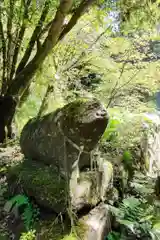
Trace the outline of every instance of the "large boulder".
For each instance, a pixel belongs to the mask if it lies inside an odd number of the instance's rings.
[[[22,151],[27,158],[32,159],[43,162],[46,164],[50,164],[58,167],[60,172],[65,175],[66,173],[70,175],[74,168],[78,167],[80,170],[87,166],[90,166],[90,154],[97,144],[101,137],[108,123],[108,115],[106,110],[102,104],[98,100],[94,99],[83,99],[72,102],[61,108],[40,118],[35,118],[30,120],[24,127],[22,131],[20,140],[20,144]]]
[[[108,177],[108,180],[106,182],[103,178],[99,182],[99,174],[102,174],[97,170],[90,170],[81,172],[77,183],[74,178],[75,177],[71,177],[69,185],[69,193],[67,192],[68,188],[67,181],[60,175],[57,167],[52,165],[48,166],[40,162],[37,162],[32,160],[28,160],[10,169],[8,179],[10,187],[12,193],[16,194],[22,191],[29,196],[34,198],[37,203],[44,208],[51,210],[58,213],[62,212],[62,213],[66,212],[68,205],[70,199],[72,208],[76,212],[86,207],[93,207],[97,205],[101,200],[101,192],[105,189],[107,195],[103,195],[103,199],[107,199],[110,197],[109,192],[110,188],[110,184],[112,184],[112,175],[113,173],[111,169],[105,169],[105,173]]]

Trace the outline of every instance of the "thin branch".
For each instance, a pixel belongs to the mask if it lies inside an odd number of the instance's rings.
[[[0,7],[0,38],[2,42],[2,50],[3,62],[3,66],[2,79],[1,94],[3,94],[5,90],[6,84],[6,44],[5,39],[3,26],[2,19],[2,12]]]
[[[37,115],[37,118],[40,118],[44,112],[46,108],[48,97],[51,92],[53,92],[54,88],[53,85],[49,84],[48,85],[46,91],[42,100],[42,102]]]
[[[19,64],[18,68],[17,69],[16,74],[17,74],[24,68],[28,61],[34,46],[36,41],[40,38],[39,35],[41,31],[41,29],[46,18],[49,11],[50,1],[51,0],[46,0],[43,11],[42,12],[41,16],[35,29],[33,33],[27,48],[21,61]]]
[[[91,23],[88,23],[83,26],[77,31],[76,36],[74,40],[75,41],[69,40],[67,41],[65,50],[63,54],[63,58],[61,60],[57,59],[58,65],[59,66],[63,66],[63,67],[68,64],[69,64],[70,60],[73,59],[74,56],[72,55],[76,55],[74,53],[75,49],[76,51],[77,45],[78,44],[80,45],[81,43],[77,43],[77,40],[75,39],[78,39],[80,34],[82,30],[90,24]],[[71,66],[67,67],[62,71],[65,72],[71,69],[72,65],[72,64],[71,62]],[[72,52],[71,49],[71,45],[72,47]],[[54,54],[55,56],[56,59],[56,54]],[[67,44],[69,41],[69,45]],[[75,65],[77,63],[76,61]],[[58,48],[59,50],[59,47]],[[74,65],[73,66],[74,68]]]
[[[51,26],[53,20],[51,20],[41,31],[39,37],[40,39],[47,31],[48,33],[48,31]]]
[[[39,37],[41,37],[39,38],[43,37],[43,36],[47,31],[48,33],[48,30],[50,27],[52,23],[52,19],[42,30]],[[63,29],[65,28],[67,24],[64,24]],[[89,25],[89,24],[88,22],[85,26]],[[81,30],[81,29],[80,28],[80,30]]]
[[[17,18],[15,29],[13,34],[12,32],[12,45],[13,43],[12,50],[12,54],[11,59],[12,57],[11,61],[12,63],[14,54],[15,47],[18,41],[19,37],[19,30],[21,29],[21,25],[23,21],[22,16],[23,13],[22,12],[24,8],[24,4],[23,2],[24,0],[19,1],[21,2],[20,9],[19,8],[18,20]]]
[[[24,11],[23,22],[20,30],[19,33],[17,42],[15,46],[13,58],[11,70],[10,76],[10,80],[12,79],[15,72],[15,70],[17,62],[18,56],[22,42],[22,40],[23,40],[26,28],[26,20],[28,19],[28,15],[29,7],[31,3],[32,0],[28,0],[26,4],[25,1],[26,0],[22,0],[24,1],[24,7],[25,7]]]
[[[77,8],[78,9],[75,9],[74,13],[71,18],[67,25],[64,28],[58,40],[58,41],[62,40],[67,33],[74,27],[79,19],[88,9],[92,4],[96,2],[96,0],[83,0]]]
[[[72,68],[75,67],[78,62],[87,54],[86,51],[82,51],[80,55],[75,62],[74,62],[68,67],[63,71],[68,71]],[[107,29],[101,33],[89,47],[87,50],[91,50],[94,45],[99,41],[102,36],[104,36],[105,32],[106,34]]]
[[[56,73],[58,69],[58,64],[56,62],[55,56],[53,56],[53,61],[55,69]]]
[[[109,102],[107,105],[107,109],[108,108],[113,100],[117,93],[117,89],[119,91],[121,89],[131,82],[134,78],[140,71],[139,69],[138,71],[134,73],[132,77],[126,82],[120,86],[119,87],[118,89],[117,87],[118,83],[115,87],[112,95],[111,97],[110,95]]]
[[[108,101],[107,108],[108,108],[113,100],[113,96],[114,98],[116,91],[117,93],[117,89],[118,83],[122,76],[123,75],[126,63],[123,63],[122,69],[121,69],[119,78],[117,80],[114,87],[113,88],[110,94],[109,103]]]
[[[138,63],[141,62],[148,63],[152,62],[156,62],[160,60],[160,56],[147,56],[141,59],[126,59],[128,60],[123,59],[119,59],[112,55],[109,57],[113,58],[116,63],[122,63],[126,62],[124,63],[129,63],[133,65]]]
[[[83,0],[77,8],[78,9],[75,9],[74,13],[71,18],[69,22],[66,25],[63,30],[59,38],[59,41],[63,39],[66,34],[74,27],[79,19],[88,9],[94,2],[97,2],[94,0]]]
[[[10,0],[10,6],[8,18],[7,25],[7,36],[8,40],[7,51],[7,82],[8,82],[10,78],[10,74],[11,58],[11,53],[12,37],[12,24],[14,12],[14,0]]]
[[[58,61],[58,65],[60,66],[64,66],[67,65],[68,61],[69,63],[70,58],[71,58],[75,57],[73,55],[74,50],[75,52],[76,46],[76,40],[73,41],[75,42],[70,41],[70,45],[67,45],[66,43],[66,48],[63,54],[63,58],[60,58],[62,59]],[[70,47],[72,44],[72,48]]]

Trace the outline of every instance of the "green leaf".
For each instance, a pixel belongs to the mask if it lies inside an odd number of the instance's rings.
[[[107,237],[107,240],[119,240],[120,238],[120,233],[118,233],[113,231],[109,233]]]
[[[134,233],[134,222],[133,222],[126,220],[118,220],[119,223],[127,227],[128,228]]]
[[[140,219],[140,222],[148,221],[154,218],[154,215],[149,215]]]
[[[131,161],[132,159],[132,155],[130,151],[124,151],[122,159],[125,161]]]
[[[123,200],[123,204],[127,207],[128,206],[130,208],[134,208],[140,205],[141,204],[139,200],[139,199],[133,197],[129,197],[129,198]]]
[[[157,223],[153,225],[153,229],[156,230],[160,231],[160,221],[158,222]]]
[[[20,195],[17,195],[10,199],[10,200],[14,206],[15,203],[17,207],[21,206],[22,205],[30,203],[28,202],[28,198],[26,196],[22,195],[18,194]]]

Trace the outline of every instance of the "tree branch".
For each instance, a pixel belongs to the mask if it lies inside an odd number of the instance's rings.
[[[41,31],[39,37],[40,39],[47,31],[48,33],[48,31],[51,26],[53,20],[51,20]]]
[[[24,2],[25,9],[24,10],[23,22],[20,30],[19,33],[16,45],[15,46],[13,58],[12,63],[11,71],[10,76],[10,80],[12,80],[13,76],[14,75],[17,62],[18,56],[22,42],[25,32],[26,28],[26,21],[28,18],[28,13],[29,7],[31,3],[32,0],[28,0],[26,4],[25,5],[25,0],[23,0]]]
[[[53,92],[54,88],[54,86],[50,84],[48,84],[46,91],[42,100],[42,102],[37,115],[37,118],[40,118],[44,112],[46,110],[48,97],[51,92]]]
[[[71,8],[73,3],[73,0],[61,0],[60,3],[59,7],[53,20],[47,36],[44,42],[40,51],[36,53],[35,57],[29,62],[26,66],[16,77],[12,82],[7,92],[8,95],[15,95],[19,94],[21,95],[25,89],[30,83],[32,78],[45,59],[52,49],[57,43],[60,35],[62,31],[64,20]]]
[[[58,41],[62,40],[67,33],[75,26],[78,20],[91,5],[95,2],[97,1],[95,0],[83,0],[77,8],[78,9],[75,9],[74,13],[71,18],[70,20],[63,30],[58,40]]]
[[[117,95],[117,91],[120,92],[118,91],[127,85],[127,84],[131,83],[131,82],[134,78],[140,71],[139,69],[138,71],[133,74],[128,81],[124,83],[118,87],[117,88],[118,84],[118,80],[117,80],[115,85],[111,92],[111,96],[109,97],[109,101],[107,105],[107,108],[109,108],[109,107],[116,96]],[[124,62],[122,69],[122,71],[121,71],[119,79],[122,77],[124,70],[125,64]]]
[[[78,58],[69,66],[65,69],[64,68],[64,72],[68,71],[74,67],[75,67],[78,62],[87,54],[88,50],[91,50],[94,45],[98,42],[101,37],[103,37],[107,30],[107,29],[101,33],[95,40],[88,48],[87,51],[82,51]]]
[[[117,63],[125,63],[123,62],[128,63],[134,65],[134,64],[138,64],[139,62],[143,63],[142,62],[146,63],[147,62],[156,62],[160,60],[160,56],[148,56],[144,57],[141,59],[135,59],[137,58],[131,59],[126,59],[128,60],[122,59],[117,59],[119,58],[113,55],[109,56]]]
[[[2,42],[2,51],[3,61],[3,65],[2,80],[1,93],[2,95],[5,91],[6,85],[6,45],[4,33],[2,21],[2,11],[0,7],[0,38]]]
[[[27,48],[22,59],[21,58],[21,62],[20,62],[18,67],[16,73],[17,74],[24,68],[28,61],[34,46],[36,41],[38,40],[40,32],[41,32],[41,29],[45,20],[49,10],[50,0],[46,0],[43,11],[42,12],[41,16],[35,29],[33,33]]]
[[[11,60],[11,52],[12,36],[12,23],[14,11],[14,0],[10,0],[10,6],[8,18],[7,25],[7,36],[8,40],[7,51],[7,64],[6,62],[7,68],[7,82],[8,82],[10,78],[10,74]]]
[[[121,78],[123,74],[125,69],[126,63],[123,63],[123,65],[120,72],[120,75],[115,84],[111,91],[109,101],[107,105],[107,109],[109,107],[113,100],[117,92],[117,89],[118,83]]]

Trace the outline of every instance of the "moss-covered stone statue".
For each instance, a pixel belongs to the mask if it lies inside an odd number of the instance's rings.
[[[46,115],[40,118],[35,118],[30,120],[25,126],[22,131],[20,140],[20,144],[22,151],[27,158],[32,159],[38,161],[43,161],[43,163],[59,167],[59,173],[66,175],[66,173],[70,175],[74,168],[78,165],[80,170],[86,167],[90,166],[90,153],[95,147],[104,132],[104,131],[107,126],[109,118],[106,110],[102,104],[96,99],[82,99],[70,103],[65,106],[64,107]]]
[[[90,154],[94,150],[104,131],[107,126],[109,118],[106,110],[102,104],[96,99],[84,99],[72,102],[61,108],[40,118],[31,119],[24,127],[21,134],[20,143],[21,149],[25,156],[24,160],[21,164],[10,170],[10,182],[9,186],[13,186],[15,181],[16,187],[20,188],[20,193],[23,189],[28,196],[32,196],[39,205],[52,210],[57,213],[69,213],[81,211],[82,209],[86,209],[90,212],[83,218],[77,219],[77,227],[79,228],[78,235],[83,235],[83,239],[89,240],[92,239],[98,239],[103,240],[107,234],[110,227],[110,215],[108,210],[104,204],[98,204],[103,201],[109,200],[109,196],[112,185],[113,175],[113,169],[112,164],[108,161],[95,154]],[[94,162],[96,167],[91,167]],[[92,211],[89,211],[92,207]]]
[[[92,159],[93,160],[91,152],[96,146],[107,126],[109,118],[106,110],[102,104],[96,99],[83,99],[72,102],[61,108],[40,118],[31,119],[24,127],[21,134],[20,145],[25,157],[24,161],[18,170],[12,172],[18,174],[18,181],[29,196],[33,196],[37,202],[44,207],[52,209],[57,212],[65,212],[68,206],[68,199],[71,200],[72,209],[78,211],[87,205],[94,207],[99,201],[104,200],[111,182],[112,182],[113,169],[111,164],[106,161],[102,162],[100,158],[97,170],[91,169],[90,167]],[[67,186],[69,192],[65,191]]]

